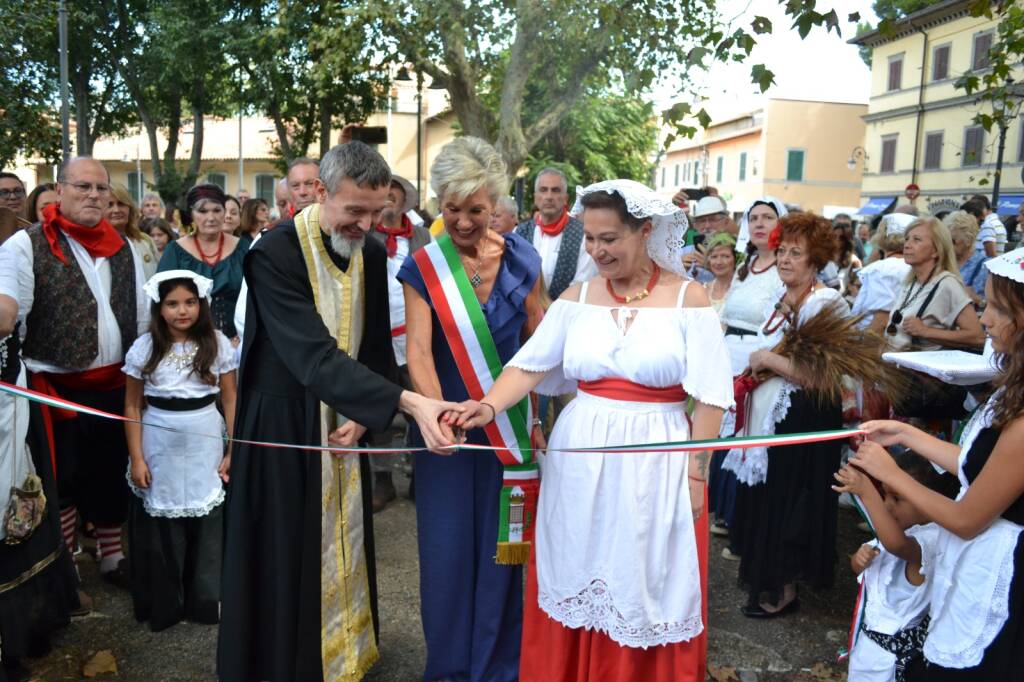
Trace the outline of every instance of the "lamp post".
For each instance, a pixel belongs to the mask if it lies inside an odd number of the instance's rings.
[[[866,151],[863,147],[858,145],[853,148],[847,161],[847,166],[848,170],[853,171],[856,167],[858,159],[861,159],[863,163],[863,167],[866,171],[866,165],[869,160],[869,157]]]
[[[417,83],[416,97],[417,103],[416,126],[416,178],[417,206],[420,202],[422,196],[421,192],[422,146],[422,75],[418,70],[416,79]],[[396,81],[411,82],[412,79],[406,67],[401,67],[395,78]]]
[[[61,84],[60,88],[61,96],[61,105],[60,109],[62,132],[62,161],[67,162],[71,154],[69,108],[69,77],[67,31],[67,8],[64,0],[59,0],[58,5],[59,59]]]
[[[1000,192],[1002,170],[1007,131],[1010,123],[1019,115],[1022,101],[1016,87],[1011,82],[1003,96],[994,98],[992,102],[994,118],[999,130],[999,137],[997,152],[996,166],[993,179],[991,203],[993,212],[998,213],[998,204]]]

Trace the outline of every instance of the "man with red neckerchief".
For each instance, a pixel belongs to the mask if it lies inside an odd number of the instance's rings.
[[[403,286],[397,279],[397,273],[407,257],[432,241],[431,235],[425,227],[413,224],[407,214],[418,204],[418,194],[415,187],[406,179],[392,174],[392,180],[380,222],[369,234],[385,245],[387,254],[389,309],[393,349],[399,372],[399,382],[402,387],[411,390],[412,386],[408,370],[406,355],[405,304]],[[397,497],[392,475],[395,461],[400,456],[372,457],[370,463],[374,473],[373,488],[373,509],[375,514]]]
[[[570,217],[567,210],[568,197],[566,176],[559,169],[545,168],[536,176],[534,196],[538,211],[533,218],[519,224],[516,228],[516,233],[528,240],[537,249],[542,261],[542,275],[551,300],[557,300],[563,291],[574,282],[588,280],[597,274],[596,266],[585,249],[582,224],[578,219]]]
[[[120,415],[124,404],[124,376],[121,369],[125,352],[149,324],[149,309],[142,288],[145,280],[139,259],[130,245],[102,216],[110,195],[109,173],[96,159],[76,156],[63,164],[57,179],[58,203],[44,208],[44,220],[12,236],[2,247],[13,252],[17,271],[0,273],[6,286],[17,290],[23,357],[33,389]],[[116,585],[128,587],[121,545],[121,527],[127,517],[130,495],[126,482],[128,456],[123,428],[118,422],[46,408],[42,411],[54,458],[65,543],[74,552],[78,514],[96,526],[101,576]]]

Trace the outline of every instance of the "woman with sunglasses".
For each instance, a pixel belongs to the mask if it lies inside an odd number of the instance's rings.
[[[982,348],[985,338],[978,317],[964,288],[949,231],[941,222],[932,217],[917,219],[906,228],[903,255],[911,270],[895,299],[896,303],[890,314],[886,330],[894,350],[932,351],[946,347],[961,348]]]

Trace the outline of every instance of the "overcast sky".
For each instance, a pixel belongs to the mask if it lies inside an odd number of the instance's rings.
[[[771,96],[798,99],[867,103],[870,85],[870,70],[859,57],[858,48],[845,42],[856,34],[856,22],[847,22],[848,14],[859,11],[862,20],[877,22],[869,0],[825,0],[818,3],[821,11],[834,7],[839,15],[842,37],[821,28],[814,28],[806,39],[801,39],[778,0],[721,0],[718,4],[722,17],[734,27],[743,25],[748,28],[755,15],[767,16],[773,23],[773,33],[758,37],[758,44],[744,63],[715,64],[705,73],[694,73],[694,78],[707,98],[718,105],[708,111],[714,115],[752,108],[760,89],[750,81],[750,67],[761,62],[774,72],[776,85],[767,92]],[[660,109],[674,100],[677,95],[673,88],[666,86],[655,91],[655,97]]]

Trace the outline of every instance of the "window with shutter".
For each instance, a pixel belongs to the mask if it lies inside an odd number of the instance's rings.
[[[982,149],[983,143],[983,129],[979,126],[974,126],[965,129],[963,152],[962,153],[962,166],[977,166],[981,164]]]
[[[936,170],[941,168],[941,155],[943,143],[944,133],[941,131],[927,134],[925,140],[925,154],[923,166],[925,170]]]
[[[804,157],[805,155],[803,150],[787,150],[787,171],[786,180],[793,182],[802,182],[804,177]]]
[[[988,68],[990,64],[989,51],[992,45],[992,40],[993,36],[991,32],[987,32],[974,35],[973,47],[974,51],[972,61],[972,66],[973,70],[982,70]]]
[[[662,188],[666,187],[666,167],[662,166],[660,176],[660,185]]]
[[[256,190],[256,197],[265,201],[272,206],[275,204],[274,191],[275,179],[273,175],[267,174],[259,174],[255,176]]]
[[[674,167],[674,185],[679,187],[680,183],[680,175],[681,169],[680,164],[676,163]]]
[[[133,171],[128,173],[128,188],[130,196],[141,205],[142,191],[142,178],[139,172]]]
[[[935,48],[933,55],[932,81],[946,80],[949,76],[949,67],[950,45],[943,45]]]
[[[739,159],[739,181],[745,181],[746,177],[747,156],[747,152],[741,152]]]
[[[224,190],[226,186],[226,174],[217,172],[208,172],[206,175],[207,182],[218,186],[222,190]]]
[[[903,56],[901,55],[897,57],[890,58],[888,76],[888,91],[895,91],[901,89],[902,74]]]
[[[897,141],[897,136],[890,136],[882,139],[882,144],[880,170],[881,173],[891,173],[895,172],[896,149]]]
[[[718,155],[717,159],[716,174],[716,182],[720,183],[723,181],[724,165],[724,157]]]
[[[1018,154],[1017,158],[1018,162],[1024,162],[1024,121],[1022,119],[1019,133]]]

